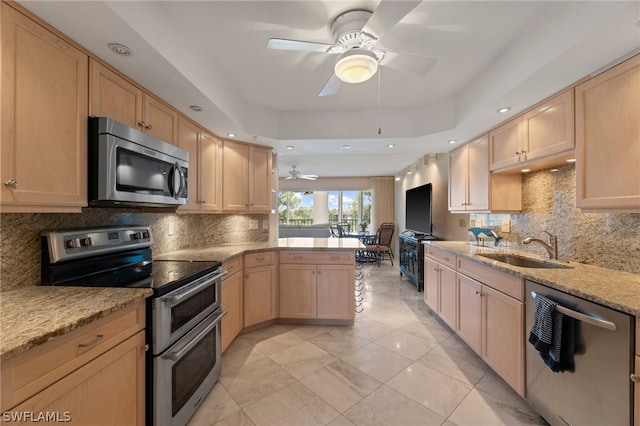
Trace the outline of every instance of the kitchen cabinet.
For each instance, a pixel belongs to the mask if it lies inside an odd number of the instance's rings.
[[[457,274],[458,300],[458,316],[456,332],[476,353],[481,355],[482,351],[482,301],[481,297],[482,293],[482,284],[462,274]]]
[[[1,83],[1,175],[3,184],[0,188],[0,201],[3,212],[81,212],[81,207],[87,205],[87,100],[88,56],[79,49],[3,2],[1,6],[2,78]]]
[[[521,180],[519,175],[513,174],[495,174],[489,172],[489,135],[485,135],[450,153],[449,162],[449,212],[494,212],[521,211],[522,207],[521,194]]]
[[[222,142],[187,119],[180,117],[178,128],[178,146],[189,152],[189,203],[178,208],[178,212],[195,212],[199,213],[218,212],[222,210]]]
[[[223,277],[221,285],[221,307],[228,312],[221,320],[221,349],[223,353],[243,328],[243,318],[244,314],[243,309],[243,258],[239,256],[231,260],[224,262],[222,266],[222,270],[228,273]]]
[[[145,301],[137,303],[47,342],[2,363],[2,412],[58,413],[61,419],[68,413],[71,424],[116,424],[143,425],[145,421]]]
[[[355,258],[353,252],[333,252],[317,253],[301,251],[281,252],[280,263],[280,318],[289,318],[327,320],[345,320],[351,322],[355,319],[354,302],[354,274]]]
[[[569,89],[538,104],[522,114],[493,130],[489,134],[490,171],[497,171],[513,170],[517,172],[524,166],[537,165],[536,169],[564,163],[565,158],[573,156],[575,147],[574,126],[574,104],[573,89]]]
[[[146,92],[122,76],[92,58],[90,64],[90,105],[89,116],[106,116],[171,144],[176,144],[178,137],[178,112],[152,95]]]
[[[640,81],[640,54],[582,83],[575,88],[576,110],[576,206],[586,211],[603,212],[640,212],[640,169],[638,161],[640,157]]]
[[[257,253],[245,254],[244,259],[244,327],[246,327],[275,319],[278,314],[278,276],[277,272],[278,254],[274,251],[266,251]]]
[[[224,177],[222,194],[223,194],[223,211],[270,213],[272,193],[271,189],[272,175],[272,158],[271,149],[267,147],[262,147],[224,140],[223,145],[223,169]]]
[[[440,316],[443,321],[453,329],[456,329],[457,305],[456,307],[457,294],[456,283],[455,262],[456,256],[450,254],[444,251],[427,246],[425,260],[425,273],[426,277],[425,284],[425,303]]]
[[[636,316],[636,320],[635,345],[635,355],[634,370],[636,376],[640,376],[640,318]],[[640,426],[640,382],[634,382],[633,389],[634,387],[634,426]]]

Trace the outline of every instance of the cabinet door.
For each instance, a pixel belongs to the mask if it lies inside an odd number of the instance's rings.
[[[270,148],[264,148],[251,147],[250,151],[249,166],[249,210],[253,211],[270,212],[271,208],[271,160],[272,156]]]
[[[142,90],[114,72],[92,59],[90,61],[90,71],[91,75],[90,86],[90,104],[89,115],[98,117],[99,116],[109,117],[129,126],[142,131],[141,124],[143,121],[142,113],[143,107],[143,94]]]
[[[442,265],[439,265],[439,294],[440,300],[438,313],[443,321],[449,325],[452,329],[456,330],[457,304],[456,277],[455,271]]]
[[[489,155],[488,136],[486,135],[471,142],[467,146],[467,166],[468,170],[467,177],[467,200],[466,211],[488,211],[490,207],[489,204]]]
[[[450,153],[449,162],[449,211],[463,211],[466,209],[467,201],[467,152],[466,146]]]
[[[37,211],[41,212],[72,211],[79,212],[81,206],[87,206],[87,116],[88,60],[86,55],[6,4],[2,2],[2,44],[1,169],[2,183],[14,181],[14,188],[4,183],[0,190],[3,211]]]
[[[625,62],[575,87],[576,129],[576,204],[578,208],[613,212],[640,212],[640,168],[637,163],[640,156],[640,79],[640,54]]]
[[[144,425],[145,418],[145,332],[141,331],[127,340],[71,373],[10,410],[13,412],[56,413],[63,419],[67,412],[71,420],[66,424],[77,425]]]
[[[240,271],[223,279],[222,285],[221,304],[223,309],[227,311],[227,315],[222,318],[221,324],[221,342],[222,352],[226,349],[239,333],[243,327],[243,296],[242,287],[243,275]]]
[[[458,335],[477,353],[481,356],[482,350],[481,341],[482,343],[482,292],[481,294],[482,287],[480,283],[461,274],[457,274],[458,308],[457,325],[456,330]]]
[[[354,265],[317,265],[317,318],[340,319],[354,320]]]
[[[634,426],[640,426],[640,384],[634,382],[634,422]],[[634,369],[636,375],[640,375],[640,356],[636,355],[635,358],[635,371]]]
[[[277,314],[277,299],[278,293],[276,268],[275,264],[266,266],[245,269],[244,284],[244,325],[245,327],[276,318]]]
[[[482,358],[490,366],[511,386],[522,396],[524,396],[524,304],[519,301],[486,286],[482,286],[483,298],[483,321]]]
[[[151,95],[144,94],[143,99],[143,121],[146,126],[144,131],[149,134],[161,140],[171,144],[177,144],[178,130],[178,113],[173,109]]]
[[[524,159],[521,154],[522,148],[521,116],[502,125],[489,133],[490,169],[491,171],[511,166]]]
[[[546,157],[572,150],[575,146],[574,129],[574,102],[573,89],[569,89],[534,108],[523,115],[523,130],[525,131],[526,151],[523,155],[523,159],[530,160]]]
[[[199,183],[200,207],[202,210],[213,211],[218,211],[222,210],[222,142],[213,136],[203,131],[201,134],[199,156],[200,154]]]
[[[200,199],[198,175],[200,170],[199,163],[199,151],[198,151],[200,136],[200,130],[198,126],[187,120],[180,117],[178,127],[178,146],[189,153],[188,190],[188,204],[179,207],[177,211],[197,211],[200,207]]]
[[[438,286],[438,264],[430,258],[425,257],[425,264],[424,273],[425,277],[424,282],[424,298],[425,302],[434,312],[438,312],[439,291]]]
[[[223,210],[232,211],[247,211],[249,206],[248,178],[249,174],[248,164],[249,146],[247,145],[224,141],[223,144],[223,194]]]
[[[279,316],[282,318],[316,318],[317,312],[316,265],[294,264],[280,264],[280,307]],[[352,301],[353,297],[348,300]]]

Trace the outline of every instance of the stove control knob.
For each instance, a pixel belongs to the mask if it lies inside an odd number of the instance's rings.
[[[139,240],[143,239],[143,233],[141,232],[135,232],[131,234],[131,239],[134,240]]]
[[[149,233],[148,231],[143,231],[142,233],[142,237],[145,239],[149,239],[150,238]]]
[[[90,246],[92,245],[92,241],[90,237],[88,237],[80,239],[80,245],[84,247]]]
[[[68,248],[75,248],[80,247],[81,243],[79,238],[73,238],[75,239],[70,239],[65,241],[65,247]]]

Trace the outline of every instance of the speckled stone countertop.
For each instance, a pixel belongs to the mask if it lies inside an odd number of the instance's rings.
[[[224,262],[242,254],[256,252],[272,250],[323,250],[352,251],[364,249],[366,247],[356,238],[282,238],[276,241],[240,244],[224,244],[211,247],[186,249],[154,256],[154,260],[180,260],[203,261],[220,261]]]
[[[103,288],[87,287],[66,287],[28,286],[0,293],[0,361],[3,361],[46,342],[52,338],[62,335],[152,295],[152,289]]]
[[[488,265],[500,270],[515,274],[521,277],[594,302],[636,316],[640,316],[640,275],[617,271],[610,269],[572,262],[557,262],[572,267],[564,269],[532,268],[520,267],[484,257],[479,255],[490,253],[505,253],[516,254],[547,261],[533,254],[506,248],[480,247],[468,242],[431,241],[423,243],[440,248],[457,255],[462,255],[474,261]]]

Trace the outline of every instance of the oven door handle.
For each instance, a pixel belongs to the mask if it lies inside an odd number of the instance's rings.
[[[194,285],[194,286],[188,289],[183,292],[179,293],[174,296],[162,298],[163,303],[174,305],[178,303],[182,300],[202,290],[211,285],[217,280],[221,278],[227,274],[227,271],[223,271],[209,278],[205,281],[198,285]]]
[[[179,350],[168,353],[161,356],[164,359],[169,359],[173,361],[177,361],[181,358],[197,344],[198,344],[200,340],[214,328],[229,311],[222,310],[220,314],[201,332],[186,345]]]

